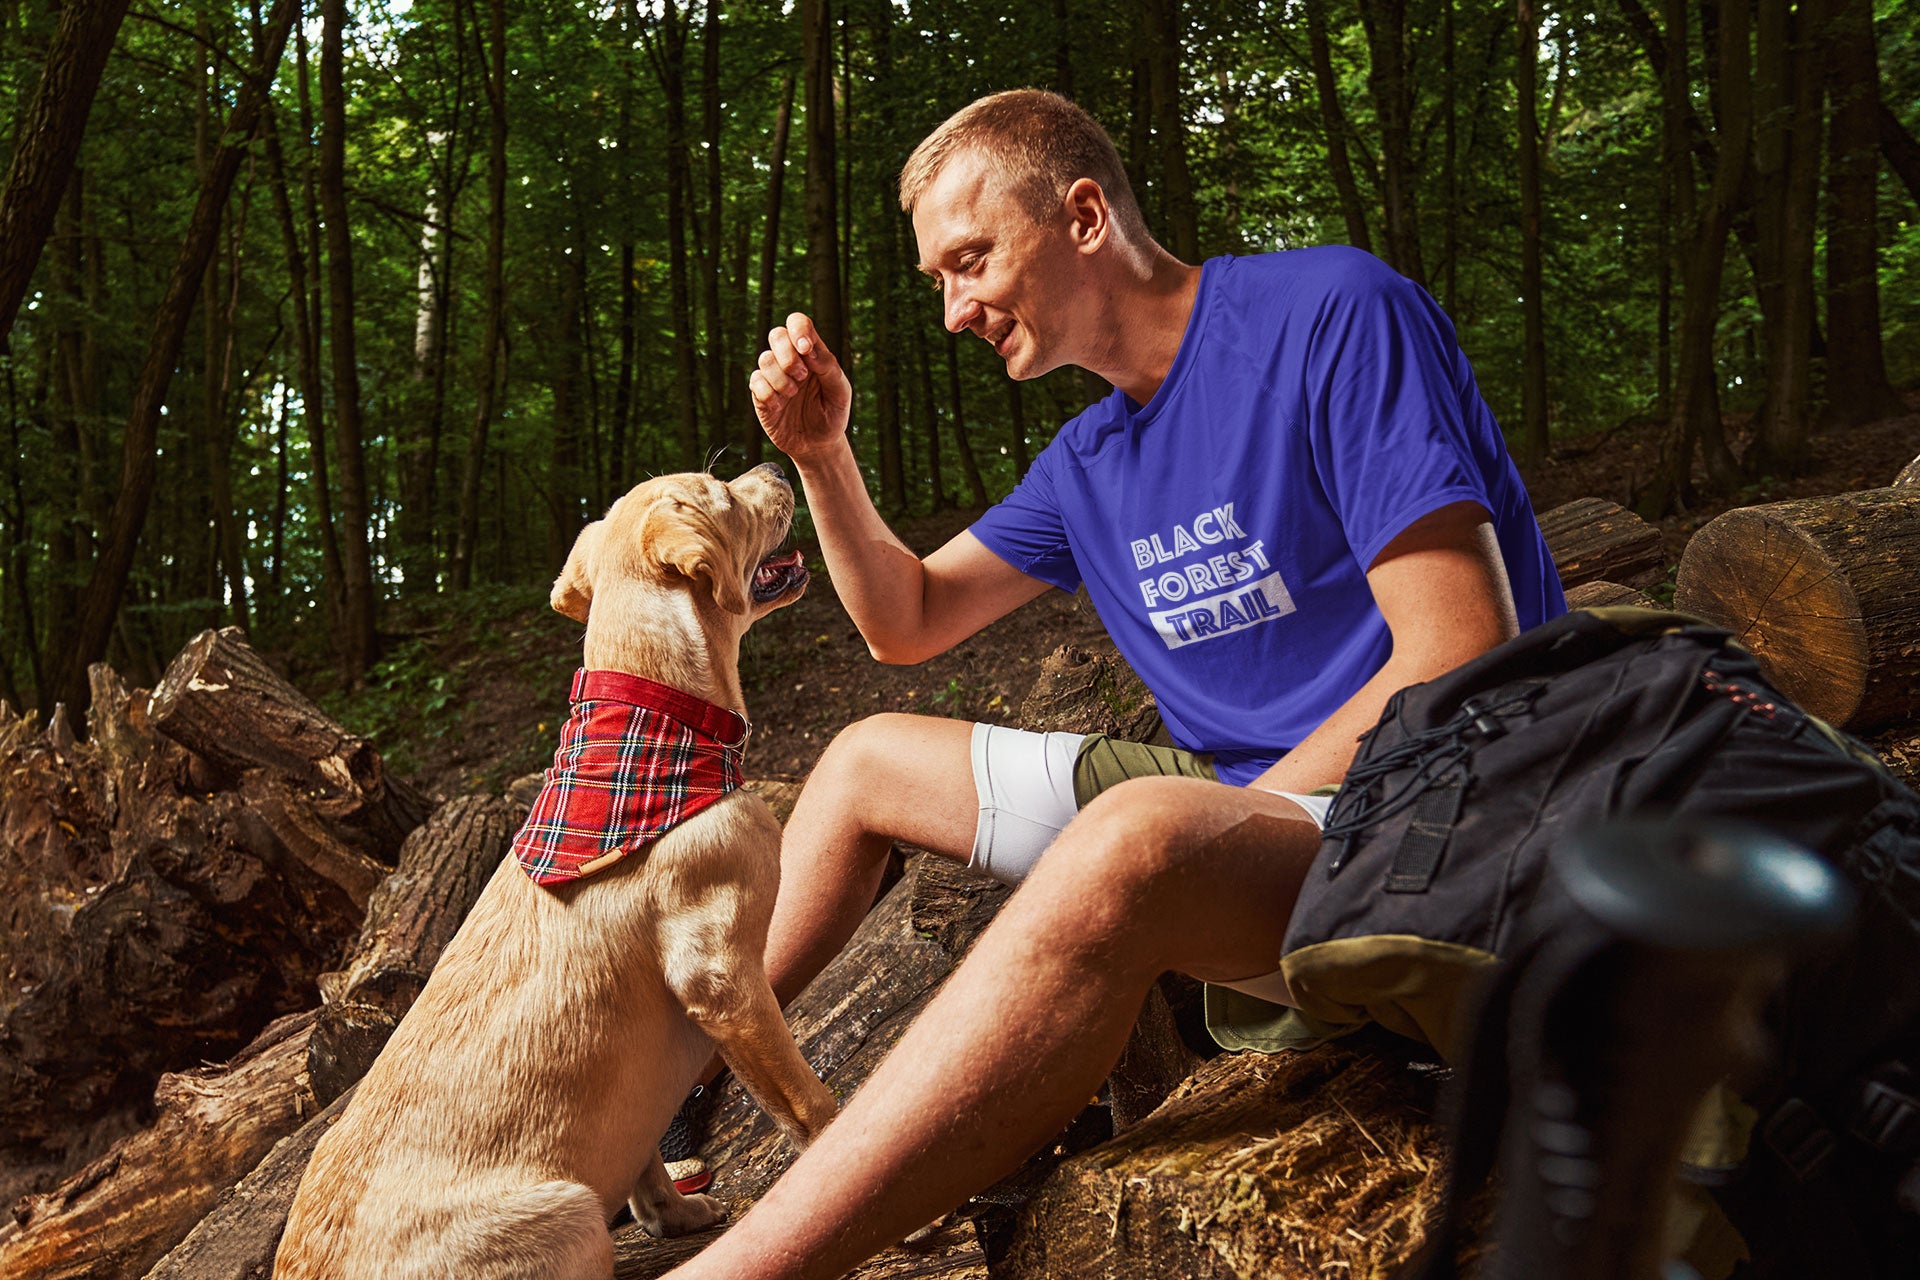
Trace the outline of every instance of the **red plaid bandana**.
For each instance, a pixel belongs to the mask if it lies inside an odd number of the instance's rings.
[[[748,724],[740,715],[669,687],[621,672],[583,669],[575,673],[571,693],[572,707],[551,769],[529,816],[513,842],[513,852],[528,875],[542,886],[556,886],[595,872],[640,849],[738,787]]]

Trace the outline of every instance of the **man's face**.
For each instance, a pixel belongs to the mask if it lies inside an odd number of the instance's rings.
[[[1065,213],[1040,225],[972,151],[951,157],[915,204],[913,222],[923,271],[934,279],[943,293],[945,326],[952,332],[971,331],[992,345],[1014,379],[1031,379],[1074,360],[1073,321],[1087,300],[1074,301],[1083,256],[1075,247]]]

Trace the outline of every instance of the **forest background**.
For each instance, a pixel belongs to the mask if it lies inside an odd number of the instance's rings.
[[[981,506],[1005,494],[1060,423],[1108,387],[1072,369],[1016,384],[984,345],[944,331],[893,188],[906,154],[941,118],[982,93],[1030,84],[1057,89],[1087,106],[1113,133],[1152,229],[1183,260],[1343,241],[1372,250],[1438,297],[1523,460],[1621,423],[1658,423],[1644,473],[1621,477],[1628,499],[1653,516],[1805,468],[1825,439],[1905,411],[1894,388],[1920,380],[1920,9],[1904,0],[1513,0],[1150,0],[1140,6],[933,0],[577,4],[550,0],[274,1],[0,0],[0,140],[9,155],[0,229],[0,697],[16,707],[86,706],[86,665],[106,658],[136,683],[152,683],[183,639],[207,625],[240,624],[263,649],[303,651],[353,685],[375,678],[408,611],[449,606],[472,619],[551,580],[579,528],[645,474],[708,465],[727,476],[764,457],[745,383],[766,331],[790,310],[810,310],[852,373],[856,451],[890,517]]]

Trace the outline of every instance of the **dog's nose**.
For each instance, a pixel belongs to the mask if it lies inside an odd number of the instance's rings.
[[[757,469],[771,472],[775,478],[783,480],[787,478],[784,469],[775,461],[765,461]]]

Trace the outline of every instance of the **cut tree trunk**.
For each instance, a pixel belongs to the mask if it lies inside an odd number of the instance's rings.
[[[1205,1064],[1176,1096],[1131,1132],[1063,1163],[1021,1212],[1004,1254],[990,1257],[995,1280],[1044,1280],[1065,1276],[1099,1276],[1114,1280],[1249,1280],[1263,1278],[1385,1277],[1407,1262],[1439,1222],[1444,1181],[1441,1137],[1432,1122],[1434,1086],[1391,1058],[1330,1045],[1306,1053],[1225,1056]]]
[[[1725,627],[1753,652],[1774,683],[1809,712],[1834,724],[1864,729],[1920,715],[1920,573],[1920,491],[1908,486],[1801,499],[1729,511],[1701,528],[1690,541],[1680,566],[1674,606]]]
[[[1920,488],[1920,457],[1916,457],[1904,467],[1892,481],[1894,487]]]
[[[0,1231],[0,1274],[134,1280],[176,1246],[270,1150],[350,1087],[371,1064],[504,854],[525,808],[500,797],[466,796],[447,803],[407,840],[398,867],[374,892],[363,928],[343,970],[319,977],[327,1005],[280,1021],[233,1061],[220,1068],[163,1077],[153,1101],[160,1118],[48,1193],[16,1209],[17,1230]],[[283,1193],[264,1167],[250,1176],[249,1199],[266,1199],[246,1208],[245,1230],[220,1244],[217,1257],[255,1257],[261,1234],[271,1228],[265,1256],[270,1257],[303,1167],[281,1150],[277,1167],[290,1180]],[[189,1274],[205,1278],[249,1273],[207,1270],[214,1262],[203,1257]],[[277,1201],[280,1219],[272,1226],[269,1206]],[[211,1244],[205,1232],[195,1258]]]
[[[1121,659],[1062,645],[1044,660],[1040,672],[1022,705],[1019,720],[1021,727],[1034,732],[1104,733],[1130,741],[1148,742],[1161,728],[1154,696]]]
[[[1614,503],[1600,498],[1584,498],[1558,506],[1538,516],[1538,521],[1565,589],[1603,579],[1642,589],[1663,578],[1667,561],[1661,529]]]
[[[0,1231],[0,1274],[48,1280],[96,1280],[141,1276],[202,1218],[221,1192],[253,1168],[282,1135],[293,1130],[315,1110],[303,1068],[315,1014],[310,1012],[282,1018],[226,1066],[163,1076],[155,1093],[156,1123],[116,1145],[51,1192],[22,1199]]]

